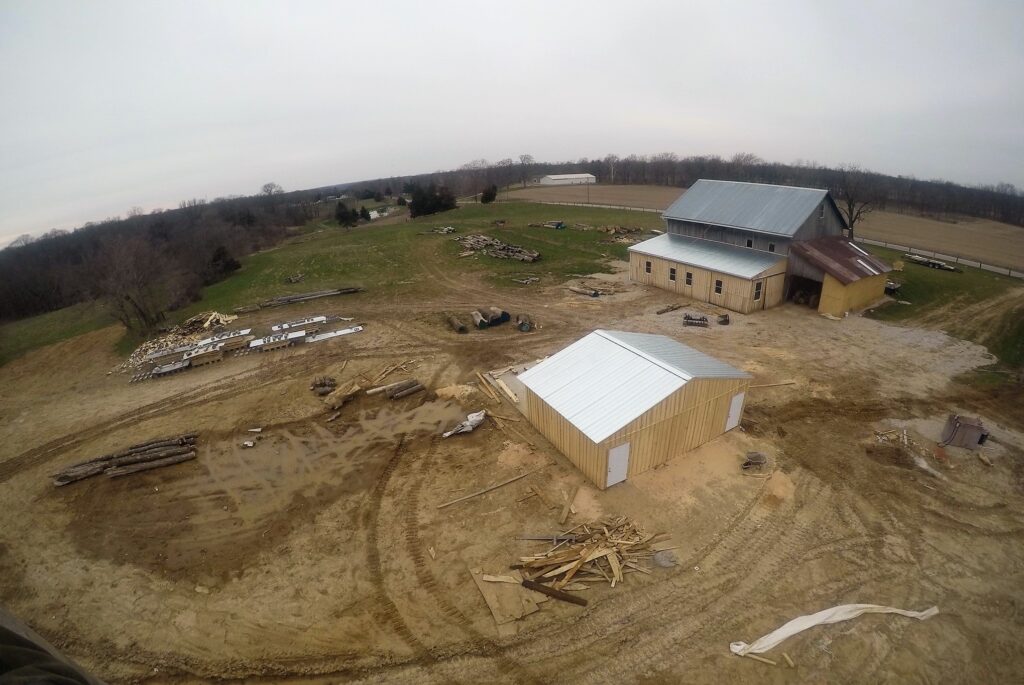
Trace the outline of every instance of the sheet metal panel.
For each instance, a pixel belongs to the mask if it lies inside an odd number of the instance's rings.
[[[629,247],[629,251],[661,258],[713,271],[748,279],[752,278],[784,260],[786,256],[703,239],[671,234],[664,234]]]
[[[827,190],[774,185],[700,179],[664,212],[663,218],[674,219],[739,228],[780,235],[793,236],[828,194]]]
[[[744,378],[747,374],[664,336],[608,331],[595,331],[517,377],[520,381],[591,440],[600,442],[636,419],[683,386],[691,378],[697,376],[733,377]]]

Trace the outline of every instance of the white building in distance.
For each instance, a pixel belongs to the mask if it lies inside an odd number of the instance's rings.
[[[593,174],[585,173],[579,173],[577,174],[563,174],[547,175],[539,178],[535,181],[539,185],[572,185],[595,184],[597,179]]]

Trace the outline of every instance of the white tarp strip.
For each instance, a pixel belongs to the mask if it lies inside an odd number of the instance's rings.
[[[802,616],[792,620],[749,645],[743,642],[734,642],[730,644],[730,651],[736,655],[754,654],[766,652],[774,648],[787,639],[803,631],[816,626],[841,622],[853,619],[867,613],[893,613],[920,620],[925,620],[939,613],[938,607],[934,606],[924,611],[919,612],[872,604],[851,604],[838,606],[809,615]]]

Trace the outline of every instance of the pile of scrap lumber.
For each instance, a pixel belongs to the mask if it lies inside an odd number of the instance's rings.
[[[171,333],[181,336],[191,335],[212,329],[217,329],[224,326],[238,318],[237,316],[223,314],[213,311],[200,313],[190,318],[171,329]]]
[[[512,259],[525,262],[532,262],[540,260],[540,253],[536,251],[527,249],[520,246],[507,244],[495,238],[479,234],[464,236],[455,237],[466,250],[479,251],[488,256],[504,259]]]
[[[195,444],[197,433],[188,433],[179,436],[157,439],[135,445],[119,451],[69,466],[53,476],[55,486],[61,486],[97,475],[104,474],[111,478],[176,464],[196,458]]]
[[[614,235],[622,235],[641,232],[643,229],[639,227],[627,227],[615,225],[609,225],[597,227],[597,230],[603,232]]]
[[[521,557],[511,568],[522,571],[525,586],[560,599],[564,598],[544,591],[586,590],[589,582],[608,582],[613,587],[624,580],[625,575],[631,573],[651,574],[649,564],[655,552],[652,546],[670,539],[667,533],[647,534],[635,523],[623,515],[582,525],[551,538],[556,544],[545,552]],[[540,589],[535,585],[541,585],[546,589]]]

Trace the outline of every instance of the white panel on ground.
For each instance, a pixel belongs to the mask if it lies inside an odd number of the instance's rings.
[[[741,417],[745,393],[737,393],[732,399],[725,427],[725,431],[731,430],[739,425]]]
[[[630,445],[628,442],[613,448],[609,451],[608,460],[608,466],[606,486],[607,487],[626,480],[628,470]]]

